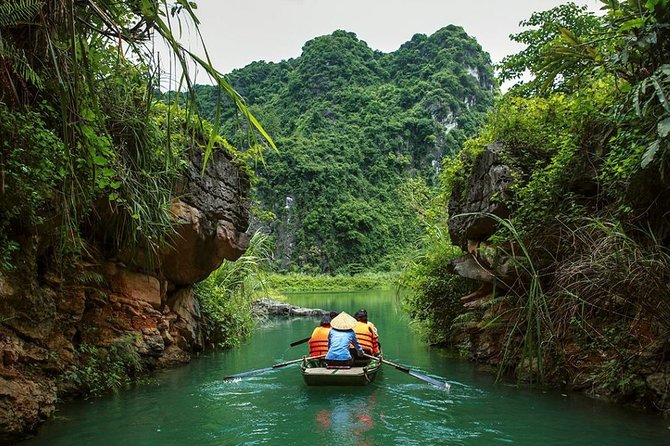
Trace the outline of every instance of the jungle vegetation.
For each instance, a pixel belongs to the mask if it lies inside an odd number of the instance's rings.
[[[416,210],[408,205],[408,198],[418,189],[430,189],[436,184],[442,159],[458,153],[466,138],[475,136],[497,91],[488,54],[461,27],[447,25],[430,36],[418,34],[392,53],[376,52],[352,33],[341,30],[306,42],[300,57],[277,63],[255,62],[230,74],[229,80],[274,139],[279,150],[266,154],[266,163],[257,165],[256,200],[258,223],[274,240],[274,269],[280,272],[343,274],[397,270],[409,247],[413,246],[422,229]],[[214,121],[217,96],[212,87],[195,85],[199,111]],[[247,128],[236,124],[229,111],[223,128],[245,139]]]
[[[112,221],[112,227],[101,246],[110,253],[128,243],[154,253],[171,231],[169,205],[188,150],[229,150],[241,158],[258,144],[255,134],[263,136],[264,131],[226,80],[208,61],[191,53],[178,42],[177,31],[183,22],[198,23],[193,4],[186,1],[129,1],[13,0],[0,2],[0,170],[1,174],[0,207],[0,271],[8,272],[22,265],[17,256],[39,258],[44,270],[48,265],[72,265],[73,261],[91,253],[94,229],[100,220]],[[194,95],[188,64],[194,62],[211,77],[215,90],[227,98],[254,133],[236,149],[221,136],[217,125],[200,120],[189,102],[164,104],[156,100],[155,92],[164,80],[150,43],[154,38],[163,40],[172,51],[174,61],[184,69],[181,80],[188,99]]]
[[[206,160],[213,150],[227,151],[240,168],[262,160],[262,150],[275,146],[237,92],[206,58],[192,53],[180,43],[181,29],[197,30],[196,4],[183,0],[97,1],[51,0],[0,0],[0,279],[10,274],[27,287],[44,282],[45,273],[58,275],[57,281],[102,285],[105,278],[94,269],[105,259],[114,258],[123,250],[143,254],[151,266],[157,253],[174,233],[170,204],[177,196],[177,184],[185,170],[191,152],[202,151]],[[213,122],[200,118],[192,100],[196,94],[189,70],[193,63],[210,77],[216,96],[228,98],[225,105],[219,100],[210,112],[220,116],[223,106],[231,106],[227,116],[250,130],[243,139],[232,133],[227,138],[220,119]],[[88,367],[90,374],[75,373],[72,378],[94,394],[124,383],[122,369],[134,375],[136,361],[101,362],[94,358]],[[215,323],[225,302],[215,302],[215,298],[239,302],[232,284],[225,296],[216,287],[204,288],[200,296]],[[152,44],[159,39],[171,50],[172,65],[181,67],[180,79],[162,71]],[[232,345],[249,327],[232,322],[223,328]],[[170,86],[180,89],[179,101],[162,102],[156,92]],[[105,367],[115,370],[108,381],[92,381]],[[100,352],[93,346],[82,345],[81,358],[93,356]],[[229,142],[234,136],[236,147]]]
[[[417,291],[408,303],[409,311],[426,326],[431,342],[454,345],[465,327],[483,333],[502,334],[501,369],[566,380],[579,356],[597,358],[583,384],[630,401],[645,399],[644,371],[662,359],[662,341],[670,331],[670,216],[670,8],[667,0],[601,2],[602,14],[594,14],[570,3],[536,13],[522,23],[525,29],[511,38],[527,46],[523,51],[505,58],[499,68],[501,80],[519,79],[523,73],[532,73],[532,80],[519,82],[497,101],[478,136],[467,141],[459,156],[445,158],[439,180],[440,194],[426,213],[433,216],[423,244],[423,254],[405,276],[405,282]],[[520,278],[508,293],[499,290],[483,308],[465,310],[459,299],[473,289],[465,280],[445,273],[447,263],[462,252],[449,244],[446,225],[446,204],[453,191],[462,190],[483,148],[494,142],[502,143],[504,162],[513,169],[514,181],[511,220],[501,221],[491,249],[495,249],[494,257],[510,256],[509,246],[516,246]]]

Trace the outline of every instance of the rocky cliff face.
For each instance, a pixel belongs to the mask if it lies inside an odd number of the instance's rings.
[[[484,214],[492,214],[503,219],[513,216],[512,195],[513,180],[512,169],[503,163],[504,147],[493,143],[476,160],[470,178],[454,189],[449,205],[449,227],[452,243],[462,248],[465,254],[453,260],[449,268],[452,273],[480,282],[480,289],[461,299],[468,316],[453,341],[468,349],[470,358],[488,367],[499,367],[523,380],[538,381],[542,370],[546,383],[563,385],[616,401],[659,411],[670,411],[670,364],[667,353],[670,349],[666,328],[653,315],[668,307],[657,297],[659,287],[648,284],[649,292],[630,274],[636,270],[644,271],[645,260],[640,252],[627,252],[625,245],[611,247],[612,238],[598,229],[570,228],[564,235],[554,228],[535,236],[538,240],[489,240],[499,227],[498,221]],[[530,260],[521,255],[521,241],[529,253]],[[630,267],[620,268],[622,256]],[[530,345],[525,351],[521,345]]]
[[[503,289],[508,288],[510,258],[494,259],[488,238],[496,232],[497,222],[493,216],[503,219],[508,218],[511,212],[509,204],[513,182],[511,169],[504,164],[500,156],[503,150],[501,144],[492,144],[483,151],[477,159],[471,176],[466,182],[458,184],[453,190],[448,207],[450,217],[448,223],[450,238],[453,243],[467,253],[450,262],[449,269],[452,273],[480,282],[481,286],[478,290],[462,299],[466,307],[478,306],[481,300],[491,296],[494,288]]]
[[[79,392],[89,378],[82,370],[84,365],[102,367],[118,365],[137,372],[187,363],[192,355],[205,347],[203,319],[191,285],[203,279],[225,259],[236,260],[249,246],[246,231],[248,224],[247,195],[249,184],[248,176],[224,152],[215,152],[202,176],[202,157],[194,154],[179,191],[181,195],[172,204],[176,233],[170,244],[162,249],[156,262],[146,262],[142,253],[122,249],[118,256],[79,264],[77,277],[65,279],[39,266],[34,256],[27,255],[20,274],[0,278],[0,443],[15,440],[34,430],[49,417],[59,399]]]

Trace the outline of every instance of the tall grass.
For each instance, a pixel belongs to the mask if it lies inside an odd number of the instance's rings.
[[[531,381],[537,376],[541,382],[545,380],[549,357],[554,367],[567,364],[565,345],[577,343],[581,349],[593,348],[608,352],[609,362],[603,365],[603,376],[594,379],[604,382],[613,382],[611,376],[604,376],[613,369],[630,368],[631,362],[645,351],[653,348],[630,334],[632,327],[643,326],[663,337],[670,335],[670,254],[649,231],[633,230],[627,234],[620,222],[586,219],[571,226],[563,225],[560,230],[534,235],[532,248],[522,238],[512,222],[493,215],[486,215],[498,223],[499,230],[495,238],[507,240],[497,243],[497,259],[506,258],[512,262],[512,272],[496,278],[505,284],[504,304],[494,313],[496,318],[483,326],[484,330],[495,327],[502,328],[503,334],[499,379],[506,370],[514,369],[519,377],[524,376]],[[500,289],[496,288],[490,301],[498,303]],[[592,340],[580,345],[579,338]],[[490,267],[490,273],[497,275],[496,268]]]
[[[650,320],[656,328],[666,335],[670,332],[670,253],[667,248],[663,247],[650,231],[638,230],[626,232],[620,222],[592,219],[585,219],[582,226],[576,229],[564,228],[564,251],[569,251],[550,266],[554,273],[552,292],[562,300],[562,313],[575,317],[592,318],[601,313],[608,313],[630,321],[639,313]]]
[[[517,371],[527,367],[527,376],[531,382],[536,374],[541,382],[545,373],[543,351],[553,339],[554,325],[547,297],[543,289],[540,272],[536,266],[527,246],[513,223],[496,215],[488,214],[461,214],[457,216],[479,215],[489,217],[498,223],[500,236],[506,235],[511,242],[497,248],[497,256],[506,257],[512,262],[514,273],[512,278],[513,282],[509,284],[509,277],[501,277],[494,268],[490,268],[490,272],[502,283],[511,295],[504,300],[512,307],[504,316],[509,317],[505,330],[501,366],[498,373],[499,379],[511,361],[518,358]],[[492,299],[496,300],[495,294],[501,288],[494,286]]]
[[[204,281],[198,284],[195,288],[202,310],[207,320],[207,337],[210,342],[225,348],[239,345],[250,333],[254,324],[252,317],[252,303],[264,286],[264,278],[271,253],[269,239],[267,235],[261,232],[256,232],[251,239],[247,252],[236,261],[226,261]]]

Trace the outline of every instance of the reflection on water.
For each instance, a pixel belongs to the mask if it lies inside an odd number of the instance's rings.
[[[357,293],[305,294],[291,296],[291,302],[301,306],[354,311],[364,306],[379,330],[386,358],[399,364],[409,365],[418,372],[446,378],[451,385],[450,392],[438,389],[386,365],[371,385],[360,387],[307,387],[296,364],[232,382],[222,380],[225,376],[297,358],[307,353],[307,345],[290,348],[289,343],[309,336],[318,319],[275,320],[258,330],[247,344],[236,350],[207,354],[186,367],[159,373],[154,384],[142,385],[113,396],[63,405],[55,419],[48,423],[37,437],[23,445],[169,446],[276,445],[284,446],[326,444],[355,445],[537,445],[548,446],[571,445],[645,446],[670,444],[670,421],[592,400],[573,393],[566,394],[495,383],[491,375],[479,373],[466,361],[447,357],[444,350],[428,348],[409,330],[407,317],[400,310],[393,293],[374,291]]]
[[[332,398],[329,402],[329,407],[320,410],[315,413],[315,420],[318,427],[327,437],[340,439],[344,444],[368,446],[373,444],[373,439],[366,433],[374,427],[374,411],[376,403],[376,393],[374,392],[369,395],[350,398]]]

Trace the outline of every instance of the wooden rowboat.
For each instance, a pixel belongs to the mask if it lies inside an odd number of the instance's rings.
[[[311,386],[361,386],[369,384],[374,380],[382,365],[381,359],[375,359],[368,361],[362,361],[349,368],[326,368],[324,360],[313,360],[306,357],[301,365],[301,370],[305,383]]]

